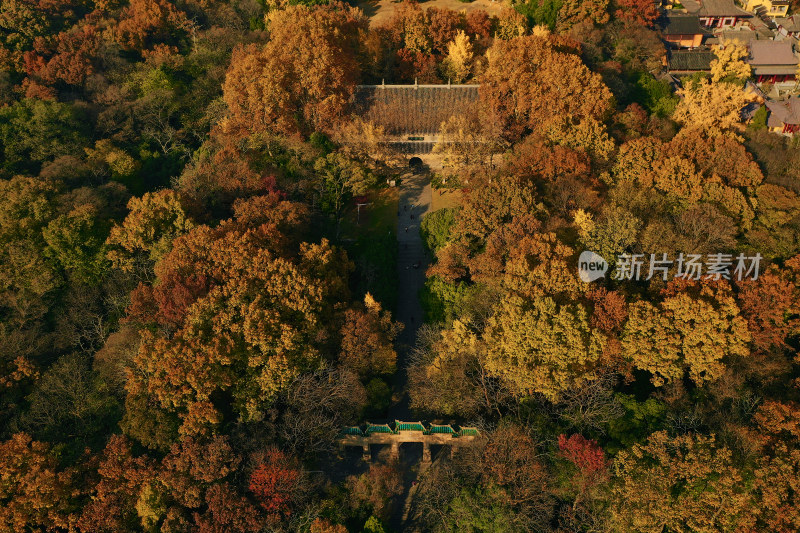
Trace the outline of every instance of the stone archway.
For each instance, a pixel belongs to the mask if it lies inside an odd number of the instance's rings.
[[[422,167],[423,166],[423,162],[421,158],[416,156],[410,158],[409,163],[409,167],[412,169],[416,170]]]

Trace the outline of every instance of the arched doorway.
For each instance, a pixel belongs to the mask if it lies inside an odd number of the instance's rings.
[[[423,166],[423,162],[421,158],[416,156],[409,159],[409,167],[416,170],[417,169],[421,168]]]

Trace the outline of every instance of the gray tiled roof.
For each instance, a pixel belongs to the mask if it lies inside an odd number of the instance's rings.
[[[696,49],[697,50],[675,50],[670,53],[669,62],[669,70],[675,72],[685,72],[706,71],[710,71],[710,64],[716,57],[712,51]]]
[[[800,15],[795,14],[789,17],[776,17],[774,20],[776,24],[783,27],[788,32],[800,32]]]
[[[441,124],[453,115],[466,113],[476,105],[479,96],[477,85],[430,86],[422,85],[387,85],[385,86],[359,86],[355,95],[356,113],[364,118],[384,127],[389,134],[434,134],[440,132]]]
[[[668,14],[663,21],[663,31],[664,35],[693,35],[705,33],[700,24],[698,16],[693,14]]]

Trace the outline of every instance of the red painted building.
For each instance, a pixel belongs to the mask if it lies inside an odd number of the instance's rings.
[[[698,16],[701,24],[708,29],[725,28],[732,28],[753,17],[753,14],[746,11],[736,6],[734,0],[686,0],[682,2],[689,12]]]
[[[758,84],[767,82],[775,84],[795,82],[799,61],[792,44],[789,40],[779,41],[760,41],[756,40],[749,43],[750,55],[748,61],[753,70],[753,77]]]

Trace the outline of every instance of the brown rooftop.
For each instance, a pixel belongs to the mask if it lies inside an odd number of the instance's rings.
[[[780,101],[767,101],[766,104],[770,112],[768,122],[768,127],[779,127],[785,124],[789,124],[793,125],[800,124],[800,97],[792,96],[788,100]]]
[[[798,65],[798,59],[794,53],[792,45],[789,41],[757,41],[750,41],[750,55],[749,62],[752,66],[767,65]]]

